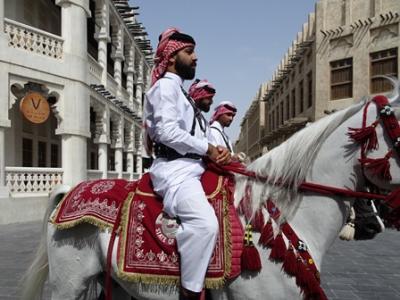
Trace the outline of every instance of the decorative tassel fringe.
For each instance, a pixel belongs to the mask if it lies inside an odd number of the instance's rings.
[[[244,272],[246,270],[254,272],[258,272],[260,271],[262,266],[261,263],[260,255],[257,249],[253,244],[250,245],[246,245],[244,246],[241,258],[241,267]]]
[[[383,158],[373,159],[371,158],[359,159],[360,163],[366,167],[367,169],[371,170],[372,174],[378,176],[383,179],[391,181],[392,177],[390,171],[390,166],[389,159],[392,154],[390,150]]]
[[[284,262],[282,266],[282,269],[290,276],[296,276],[297,268],[297,258],[292,245],[290,245],[285,257]]]
[[[355,142],[362,145],[365,145],[367,150],[378,149],[378,141],[376,131],[375,129],[377,122],[376,120],[372,125],[364,128],[349,128],[348,136]]]
[[[270,218],[267,223],[265,225],[261,233],[258,244],[268,248],[272,248],[274,245],[274,235],[273,231],[272,222]]]
[[[287,251],[285,243],[282,236],[282,233],[279,233],[275,239],[273,249],[272,247],[271,252],[269,258],[271,261],[278,262],[283,262],[285,258],[286,252]]]
[[[257,232],[261,232],[263,230],[264,224],[265,222],[263,213],[261,208],[258,210],[257,210],[252,220],[252,222],[253,230]]]
[[[241,257],[241,266],[242,270],[246,270],[255,272],[259,272],[260,271],[262,267],[260,255],[257,248],[254,245],[252,241],[252,228],[251,224],[247,224],[246,226],[244,240],[244,244],[243,251]]]

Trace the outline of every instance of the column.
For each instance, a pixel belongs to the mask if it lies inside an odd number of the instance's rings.
[[[103,179],[107,178],[108,166],[108,144],[106,143],[98,143],[98,167],[100,172],[101,170],[101,178]]]
[[[136,105],[134,104],[135,98],[134,100],[135,95],[133,94],[134,76],[134,70],[135,52],[135,48],[133,44],[131,44],[127,49],[125,68],[124,72],[127,74],[127,91],[129,95],[129,101],[128,106],[132,111],[136,111],[135,110]]]
[[[63,180],[65,184],[74,185],[87,179],[87,138],[91,137],[89,119],[90,111],[89,92],[85,83],[87,76],[87,19],[90,15],[89,4],[89,0],[56,0],[56,4],[61,6],[62,28],[62,36],[64,40],[64,47],[65,59],[68,63],[71,71],[70,75],[74,80],[69,81],[64,87],[63,94],[60,100],[61,113],[63,121],[56,133],[62,135],[62,154]]]
[[[6,1],[2,0],[0,2],[0,31],[1,35],[4,35],[4,2]]]
[[[87,179],[87,143],[86,138],[76,135],[66,134],[62,134],[62,156],[63,178],[63,183],[73,186]]]
[[[142,103],[143,85],[144,85],[143,78],[143,58],[140,58],[138,66],[137,74],[136,87],[136,94],[135,96],[138,107],[138,112],[139,116],[142,116]]]
[[[113,46],[113,50],[111,54],[111,57],[114,61],[114,78],[117,83],[118,87],[117,92],[117,98],[121,98],[122,78],[122,61],[124,60],[123,43],[123,37],[124,37],[122,25],[118,24],[112,27],[112,35],[111,39]]]
[[[141,175],[142,173],[143,168],[142,165],[142,155],[143,157],[141,143],[141,136],[140,134],[141,128],[140,124],[139,126],[134,125],[134,134],[135,140],[134,145],[135,143],[136,164],[136,172]]]
[[[124,120],[123,116],[114,116],[113,121],[115,125],[113,129],[112,136],[112,146],[114,147],[115,155],[115,170],[118,174],[118,178],[122,178],[123,168],[123,159],[124,137],[123,131],[124,127]]]
[[[137,73],[136,90],[136,99],[138,106],[138,114],[141,118],[142,116],[142,96],[144,88],[144,78],[143,69],[144,61],[143,57],[140,57]],[[137,135],[138,136],[138,140],[136,142],[136,150],[137,160],[136,164],[137,168],[137,172],[142,175],[142,156],[143,156],[141,144],[141,134]],[[136,127],[136,131],[138,129],[140,133],[140,128]]]
[[[107,45],[111,40],[109,34],[109,6],[107,0],[96,0],[96,6],[95,17],[97,26],[96,27],[95,39],[98,41],[98,62],[102,68],[102,73],[101,82],[105,87],[107,84]]]
[[[5,0],[0,0],[0,49],[6,49],[4,48],[8,47],[8,43],[6,35],[4,32],[4,4]]]
[[[0,127],[0,198],[4,197],[8,197],[9,194],[6,185],[5,163],[5,129],[4,127]]]
[[[94,105],[94,109],[96,113],[96,134],[94,139],[94,143],[98,144],[98,169],[102,172],[101,177],[103,179],[107,178],[108,166],[108,144],[110,144],[110,132],[109,123],[110,125],[109,118],[110,113],[109,111],[109,107],[103,107],[98,105]]]
[[[122,178],[123,170],[123,147],[120,146],[120,147],[115,148],[115,167],[116,171],[118,174],[118,178]]]
[[[126,146],[125,150],[127,153],[127,170],[129,174],[131,180],[133,179],[134,167],[134,150],[135,152],[134,143],[134,127],[135,127],[134,123],[125,127],[125,130],[129,133],[125,135],[125,146]]]

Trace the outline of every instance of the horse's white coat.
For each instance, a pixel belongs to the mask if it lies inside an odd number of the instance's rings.
[[[362,105],[358,104],[344,111],[339,112],[313,124],[294,136],[287,142],[269,152],[249,166],[257,173],[283,179],[294,186],[303,180],[361,191],[364,183],[360,172],[358,160],[360,150],[351,143],[346,136],[348,127],[360,127],[362,118]],[[104,270],[109,234],[89,225],[81,225],[69,230],[58,231],[49,223],[47,237],[43,239],[35,261],[27,273],[24,282],[24,295],[22,299],[28,300],[37,299],[49,269],[50,284],[53,292],[52,300],[86,299],[95,299],[88,289],[91,283],[95,284],[97,276]],[[324,255],[336,238],[346,219],[347,211],[342,199],[306,193],[298,194],[296,188],[289,190],[279,190],[271,185],[266,185],[254,182],[252,186],[252,201],[255,211],[269,196],[274,200],[283,213],[283,220],[288,220],[300,238],[306,242],[319,270]],[[258,274],[243,274],[232,282],[228,283],[224,289],[212,291],[212,297],[219,300],[266,299],[302,299],[300,292],[293,279],[281,272],[281,264],[274,264],[268,260],[269,250],[258,248],[262,259],[263,270]],[[113,276],[115,281],[136,299],[166,300],[179,298],[176,291],[158,291],[121,280]],[[375,184],[392,190],[400,184],[400,171],[397,157],[391,159],[391,172],[393,179],[389,184],[371,177]],[[378,125],[377,132],[380,146],[378,150],[368,155],[371,157],[382,157],[388,150],[388,141],[382,136],[382,129]],[[377,115],[375,107],[370,105],[367,124],[373,123]],[[239,178],[236,191],[237,195],[243,194],[245,179]],[[395,83],[395,93],[392,97],[392,105],[399,105],[398,84]],[[46,216],[52,211],[57,193],[56,189]],[[115,289],[118,296],[113,299],[123,299],[121,289]],[[115,250],[113,260],[113,268],[116,269]],[[259,235],[254,233],[254,241],[258,240]]]

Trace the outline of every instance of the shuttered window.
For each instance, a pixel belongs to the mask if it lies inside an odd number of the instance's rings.
[[[398,53],[397,48],[376,52],[370,54],[371,68],[371,93],[377,93],[389,91],[392,87],[389,81],[383,78],[377,76],[382,75],[398,77]]]
[[[353,89],[353,68],[352,63],[353,65],[352,57],[347,59],[330,62],[331,70],[331,100],[350,98],[352,97]]]

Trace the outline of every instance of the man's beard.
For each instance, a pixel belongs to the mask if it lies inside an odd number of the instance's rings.
[[[204,101],[200,100],[197,104],[197,106],[200,110],[204,112],[208,112],[210,111],[211,103],[209,102]]]
[[[190,65],[188,65],[183,62],[178,58],[177,59],[175,64],[175,68],[178,74],[182,79],[187,80],[192,80],[195,76],[195,67],[193,67]]]

